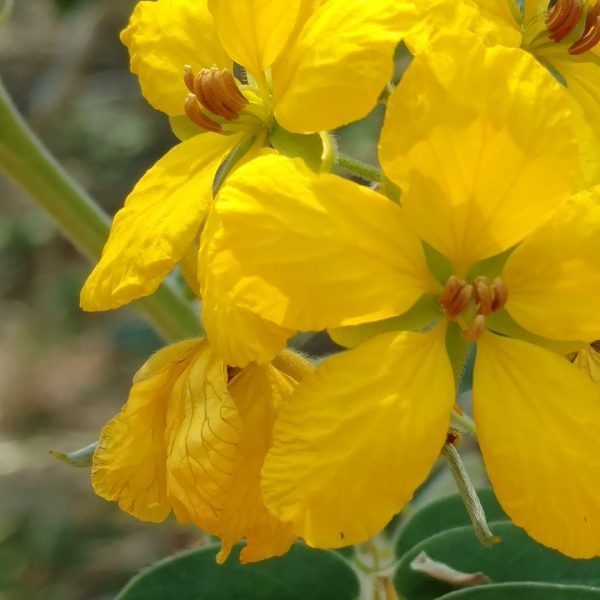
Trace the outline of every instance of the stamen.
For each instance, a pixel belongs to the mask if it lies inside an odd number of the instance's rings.
[[[508,290],[506,286],[503,282],[500,277],[496,277],[492,285],[492,290],[493,298],[491,306],[491,312],[496,312],[502,309],[506,303],[508,296]]]
[[[491,313],[492,309],[493,296],[493,292],[489,285],[487,277],[482,276],[475,279],[475,288],[477,300],[478,300],[479,308],[478,312],[486,316]]]
[[[552,10],[548,15],[546,22],[550,40],[557,42],[561,41],[575,28],[578,23],[582,13],[584,4],[583,0],[557,0]]]
[[[208,131],[219,132],[222,130],[222,126],[217,122],[211,119],[203,113],[195,95],[189,94],[186,99],[184,106],[185,113],[191,121],[199,127]]]
[[[485,330],[485,316],[482,314],[478,314],[475,318],[470,328],[463,333],[463,337],[468,341],[475,342],[480,339]]]
[[[468,305],[473,295],[473,286],[452,275],[448,280],[439,301],[440,305],[444,308],[447,315],[451,318],[458,316]]]
[[[202,108],[216,116],[229,121],[237,119],[242,109],[247,105],[248,101],[238,87],[234,77],[228,69],[220,69],[216,67],[209,69],[202,69],[195,77],[191,66],[185,65],[183,73],[184,84],[191,93],[185,101],[185,110],[187,115],[195,124],[210,131],[221,131],[222,127],[218,122],[205,115]]]
[[[596,46],[600,41],[600,5],[597,3],[589,10],[586,19],[584,30],[582,36],[574,43],[568,49],[569,54],[574,55],[579,55],[584,53]]]

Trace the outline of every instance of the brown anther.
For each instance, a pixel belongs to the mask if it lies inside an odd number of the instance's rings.
[[[232,73],[227,69],[220,69],[216,67],[209,69],[203,69],[195,76],[191,66],[185,65],[183,73],[184,82],[191,95],[186,100],[184,105],[187,116],[200,127],[212,131],[221,131],[222,127],[218,122],[204,114],[203,109],[215,116],[230,121],[237,119],[242,109],[247,105],[248,101],[239,89]]]
[[[190,93],[194,94],[194,81],[195,77],[191,65],[184,65],[183,72],[183,79],[186,86]]]
[[[493,293],[489,285],[488,279],[484,275],[476,278],[474,282],[475,288],[475,294],[478,304],[478,313],[488,316],[492,311]]]
[[[219,132],[222,130],[222,126],[217,122],[211,119],[203,113],[195,95],[189,94],[186,99],[184,105],[184,109],[186,114],[191,121],[199,127],[208,131]]]
[[[495,312],[501,310],[504,306],[508,298],[508,290],[506,286],[500,277],[496,277],[493,282],[491,287],[492,295],[491,312]]]
[[[445,444],[452,445],[457,445],[460,439],[460,434],[459,432],[454,430],[449,430],[451,431],[448,431],[446,439]]]
[[[471,299],[473,294],[473,286],[451,275],[447,282],[439,302],[444,309],[447,315],[451,318],[458,316],[466,307]]]
[[[584,0],[557,0],[552,10],[548,15],[546,20],[546,24],[550,40],[558,43],[564,39],[577,25],[583,11],[584,4]]]
[[[600,41],[600,4],[595,4],[588,12],[583,33],[581,37],[569,47],[568,52],[572,55],[579,55],[584,53],[596,46]]]
[[[468,330],[464,331],[463,335],[464,339],[470,342],[475,342],[480,339],[485,330],[485,316],[482,314],[478,314],[475,318],[472,324]]]

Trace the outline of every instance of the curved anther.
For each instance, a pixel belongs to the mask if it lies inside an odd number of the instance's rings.
[[[568,52],[572,55],[579,55],[584,53],[596,46],[600,41],[600,4],[595,4],[588,12],[583,33],[581,37],[569,47]]]
[[[451,318],[458,316],[468,305],[473,295],[473,286],[451,275],[447,282],[439,302],[444,309],[447,315]]]
[[[203,113],[201,108],[195,95],[189,94],[186,99],[184,105],[184,109],[187,116],[191,121],[199,127],[208,131],[219,132],[222,130],[222,126],[217,122],[211,119]]]
[[[185,111],[189,118],[201,127],[214,131],[218,131],[222,129],[219,123],[204,114],[202,108],[216,116],[229,121],[237,119],[241,111],[248,102],[238,87],[232,73],[227,69],[219,69],[215,67],[208,69],[203,69],[195,76],[190,65],[185,65],[183,75],[184,83],[191,93],[185,101]],[[210,127],[205,126],[207,120],[211,123]],[[193,96],[195,103],[190,100]]]
[[[485,330],[485,316],[482,314],[478,314],[475,318],[469,329],[463,332],[463,336],[466,340],[471,342],[475,342],[480,339]]]
[[[504,306],[508,298],[508,290],[506,286],[503,282],[500,277],[496,277],[492,285],[492,293],[493,297],[491,305],[491,312],[495,312],[501,310]]]
[[[557,0],[552,10],[548,15],[546,20],[546,24],[550,40],[557,42],[562,41],[577,25],[583,11],[584,4],[583,0]]]

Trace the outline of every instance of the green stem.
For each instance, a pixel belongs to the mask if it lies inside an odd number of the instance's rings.
[[[110,229],[110,219],[104,212],[66,172],[42,144],[20,115],[0,80],[0,168],[28,193],[34,201],[52,217],[62,231],[84,255],[93,261],[98,260]],[[134,308],[146,316],[167,340],[175,340],[202,334],[197,311],[172,284],[164,283],[154,295],[134,303]]]
[[[368,182],[373,183],[379,183],[381,179],[381,173],[379,169],[363,162],[341,153],[337,154],[335,162],[336,166],[355,175]]]

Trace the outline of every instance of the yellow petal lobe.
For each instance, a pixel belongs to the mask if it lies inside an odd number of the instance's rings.
[[[428,333],[389,333],[378,336],[358,348],[326,360],[300,384],[288,402],[284,404],[275,426],[273,446],[267,456],[263,470],[263,497],[267,506],[280,520],[292,522],[296,533],[314,547],[337,547],[362,542],[381,530],[412,496],[416,488],[427,476],[444,443],[454,398],[454,384],[451,366],[446,354],[443,327]]]
[[[247,543],[240,556],[241,562],[253,562],[285,553],[296,538],[290,525],[283,524],[268,512],[263,502],[260,487],[260,475],[265,455],[271,446],[273,426],[281,405],[293,391],[297,382],[272,366],[249,365],[232,380],[229,388],[236,405],[241,420],[241,431],[236,458],[234,462],[229,492],[225,500],[219,535],[222,539],[222,548],[218,561],[224,560],[234,544],[245,535]]]
[[[137,3],[127,27],[121,34],[121,40],[129,49],[131,71],[138,76],[143,95],[153,107],[173,117],[184,114],[184,102],[188,92],[183,82],[183,65],[191,65],[194,72],[214,66],[231,69],[232,63],[219,42],[211,14],[208,10],[206,0],[158,0],[156,1],[141,1]]]
[[[133,300],[153,293],[190,247],[208,211],[212,197],[212,184],[217,168],[237,138],[207,133],[190,139],[176,146],[163,157],[142,177],[126,200],[124,206],[115,216],[109,237],[100,260],[88,278],[81,292],[81,307],[88,311],[106,310],[117,308]]]
[[[600,185],[588,191],[579,193],[561,207],[549,221],[526,239],[510,256],[501,277],[510,292],[505,308],[519,325],[541,336],[552,339],[594,341],[600,338],[600,223]]]
[[[221,42],[231,58],[239,64],[245,67],[259,80],[263,75],[263,71],[271,66],[279,55],[295,28],[301,5],[301,0],[287,0],[283,3],[279,0],[208,0],[208,5],[212,13]]]
[[[120,413],[105,426],[100,435],[99,443],[94,455],[92,470],[92,484],[95,492],[104,499],[118,502],[121,509],[143,521],[162,522],[171,510],[166,488],[166,449],[164,435],[170,393],[173,385],[198,347],[198,341],[186,341],[166,347],[150,359],[139,371],[126,404]]]
[[[421,244],[405,222],[402,210],[394,203],[370,190],[328,173],[317,176],[300,161],[278,156],[264,156],[239,169],[222,188],[214,207],[222,225],[213,239],[212,259],[209,267],[212,277],[220,279],[222,288],[227,290],[236,303],[281,326],[301,330],[314,330],[381,319],[403,313],[424,293],[437,288],[427,269]]]
[[[278,122],[287,130],[302,133],[333,129],[363,117],[375,107],[379,96],[392,76],[394,51],[403,34],[414,22],[412,3],[401,0],[328,0],[320,5],[307,20],[295,41],[273,66],[273,87],[275,114]]]
[[[474,413],[480,445],[487,471],[499,502],[512,520],[538,542],[574,558],[588,558],[600,554],[600,496],[598,489],[600,472],[600,388],[564,358],[549,351],[527,343],[486,333],[479,341],[473,383]]]
[[[528,54],[517,49],[485,48],[473,37],[464,36],[460,38],[448,36],[439,40],[433,49],[416,57],[390,99],[379,150],[380,161],[387,175],[403,189],[402,203],[413,226],[426,241],[452,261],[460,276],[475,262],[502,252],[520,241],[547,218],[548,214],[563,202],[572,188],[578,169],[578,149],[572,121],[571,103],[564,89]]]

